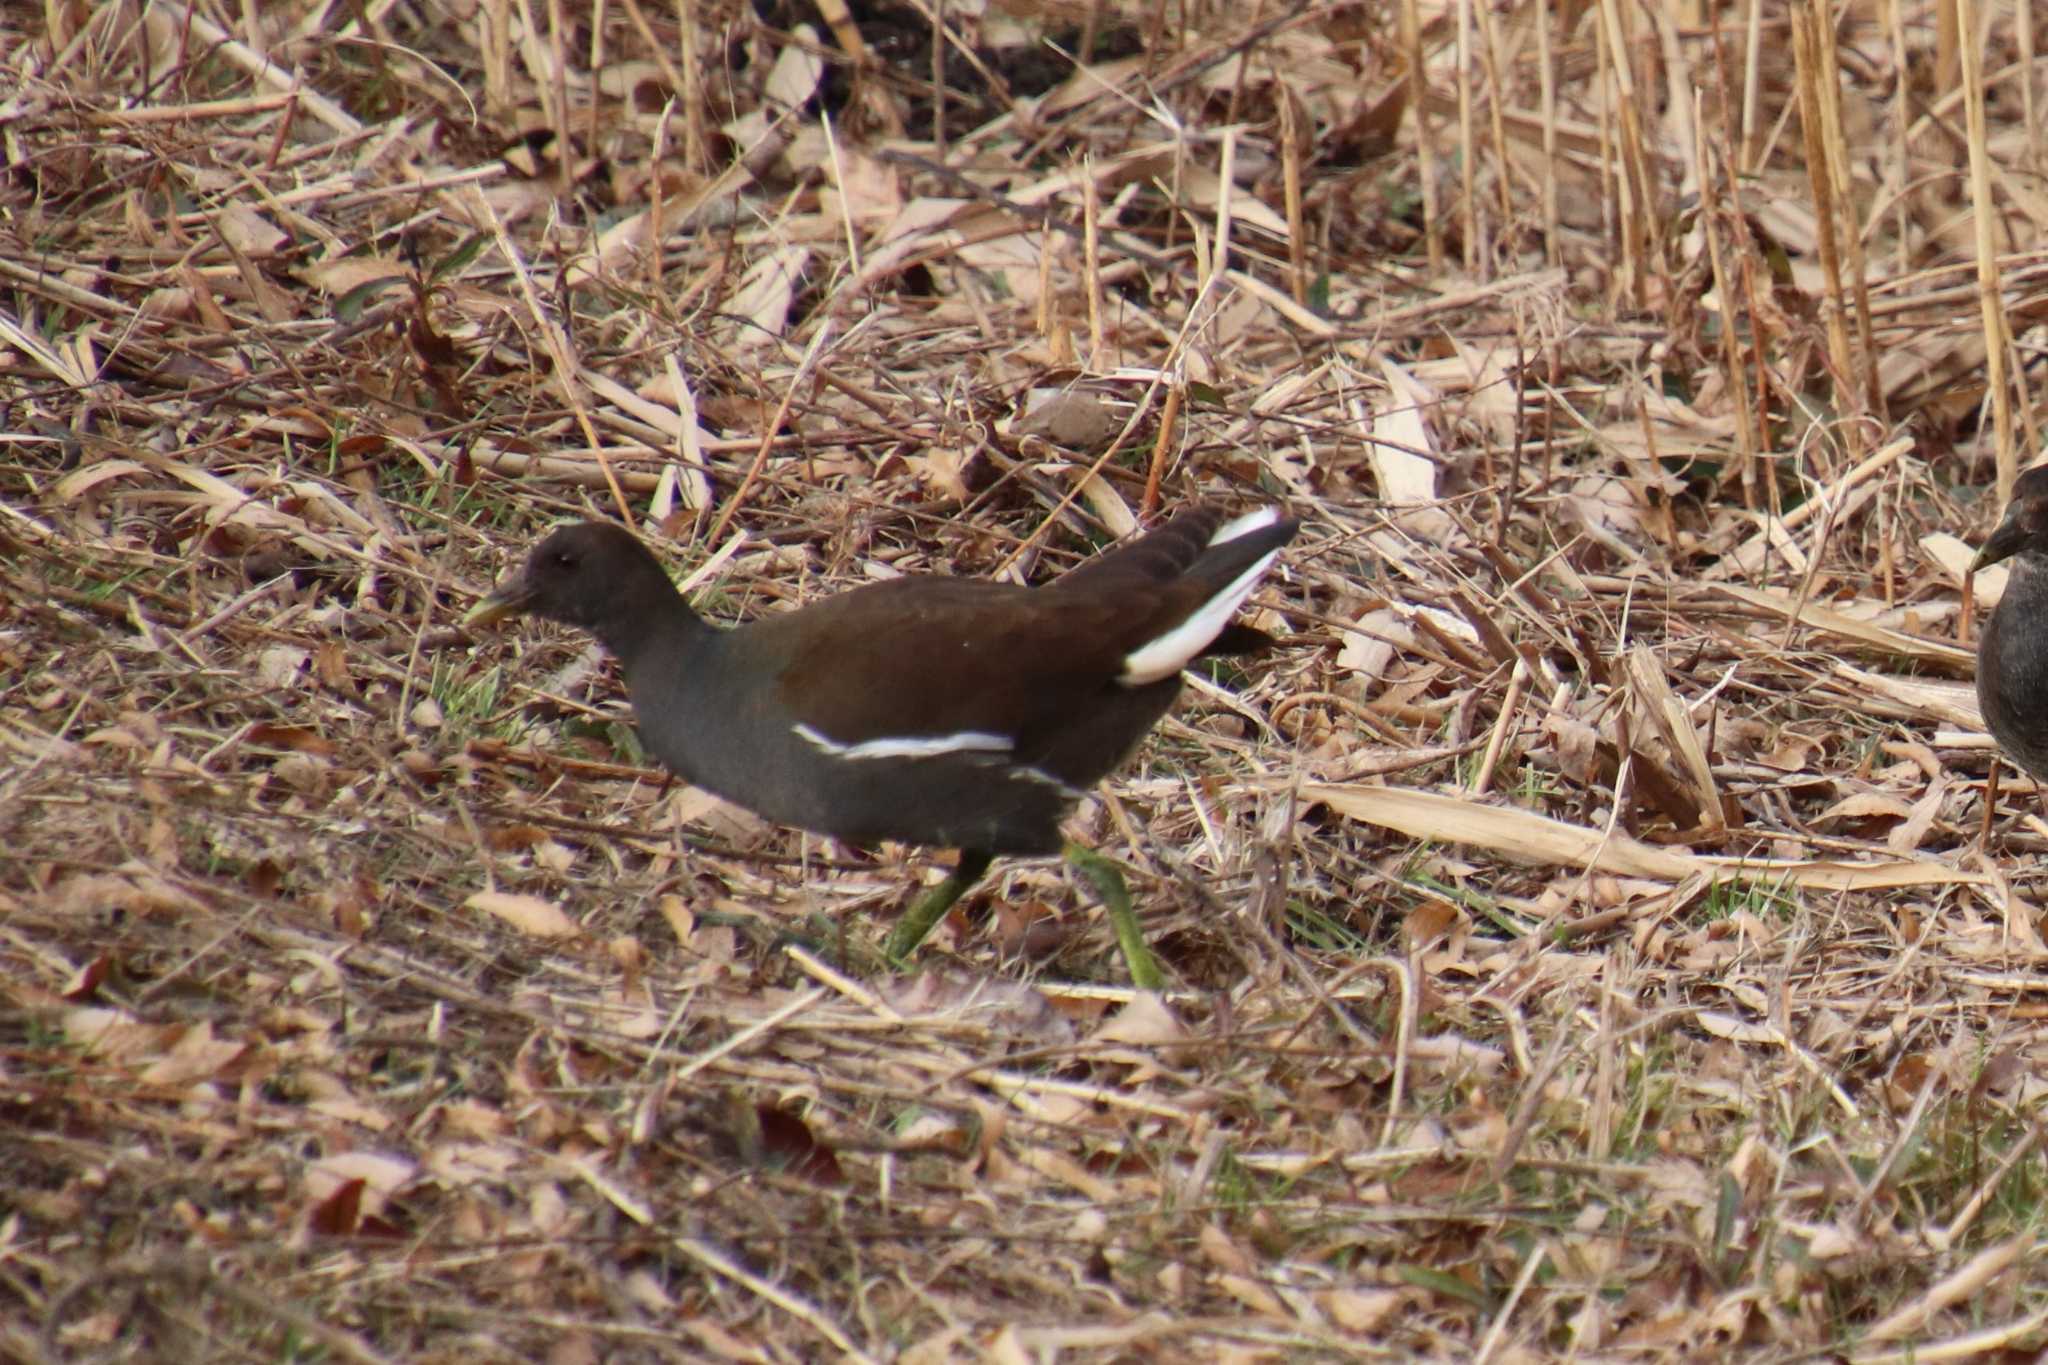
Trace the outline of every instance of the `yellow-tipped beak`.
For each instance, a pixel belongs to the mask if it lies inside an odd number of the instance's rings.
[[[1971,569],[1973,573],[2009,558],[2018,551],[2027,538],[2027,532],[2018,517],[2008,515],[1984,542],[1972,562]]]
[[[489,625],[523,613],[531,596],[522,576],[515,575],[499,584],[463,617],[460,623],[464,628]]]

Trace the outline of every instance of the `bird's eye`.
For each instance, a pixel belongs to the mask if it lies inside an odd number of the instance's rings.
[[[557,566],[565,569],[574,568],[577,562],[577,557],[573,552],[566,550],[558,550],[554,556],[554,561]]]

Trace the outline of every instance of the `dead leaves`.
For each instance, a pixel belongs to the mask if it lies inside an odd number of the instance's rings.
[[[1312,785],[1300,789],[1304,800],[1321,802],[1347,816],[1394,829],[1411,837],[1472,844],[1537,864],[1555,864],[1673,882],[1693,880],[1706,883],[1725,878],[1839,891],[1982,882],[1985,878],[1940,863],[1890,861],[1871,863],[1697,855],[1644,844],[1622,833],[1576,827],[1532,813],[1421,791],[1367,786]]]
[[[477,892],[464,901],[465,908],[482,911],[499,919],[520,932],[541,939],[571,938],[581,935],[581,927],[553,903],[535,896],[501,892]]]
[[[273,3],[230,32],[150,11],[135,44],[100,43],[93,6],[45,6],[58,61],[8,95],[9,223],[46,229],[11,254],[0,347],[23,376],[0,519],[0,980],[23,1022],[4,1061],[17,1195],[0,1230],[16,1262],[88,1280],[107,1270],[81,1226],[206,1254],[309,1320],[241,1354],[431,1355],[403,1324],[487,1321],[510,1356],[577,1361],[655,1341],[726,1359],[1259,1353],[1716,1358],[1867,1342],[1872,1357],[2024,1351],[2039,1340],[2023,1298],[2026,1110],[2040,1096],[2041,942],[2027,801],[2007,799],[1990,851],[1973,849],[1983,761],[1960,622],[1986,350],[1970,279],[1926,244],[1974,255],[1977,208],[1911,164],[1951,165],[1954,36],[1909,14],[1898,40],[1845,13],[1845,93],[1917,100],[1882,138],[1856,131],[1885,421],[1858,428],[1824,359],[1816,229],[1786,138],[1729,201],[1692,211],[1615,174],[1694,165],[1688,103],[1639,98],[1690,70],[1713,118],[1720,50],[1695,25],[1612,36],[1541,10],[1418,13],[1413,41],[1359,5],[1214,19],[1104,60],[1046,41],[1033,5],[934,9],[911,23],[948,81],[997,28],[1023,33],[1055,74],[923,127],[933,66],[837,3],[810,30],[599,6],[572,42],[517,6],[448,14],[429,67],[399,6],[357,64],[267,62],[320,30]],[[1181,991],[1150,998],[1087,982],[1102,939],[1053,873],[1013,869],[994,918],[899,981],[861,956],[908,877],[651,783],[577,686],[537,748],[447,620],[503,542],[564,514],[567,488],[661,526],[722,617],[909,567],[977,571],[1020,542],[1055,560],[1153,513],[1142,466],[1100,458],[1139,399],[1165,497],[1282,495],[1310,527],[1259,603],[1289,649],[1203,680],[1087,818],[1128,860]],[[2013,240],[1998,283],[2022,351],[2040,314],[2026,134],[2008,105],[1994,141]],[[194,106],[163,80],[192,41],[255,84]],[[61,1349],[115,1355],[142,1299],[66,1319]],[[1759,115],[1784,113],[1783,54],[1764,46]],[[395,1334],[355,1353],[317,1328],[373,1319]],[[2010,6],[1975,35],[2017,71]],[[744,485],[731,536],[690,542]],[[1084,399],[1002,427],[1044,389]],[[1457,92],[1481,91],[1469,147]]]

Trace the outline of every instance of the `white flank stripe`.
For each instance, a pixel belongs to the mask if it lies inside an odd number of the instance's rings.
[[[967,731],[946,735],[905,737],[887,737],[851,744],[838,743],[807,724],[800,724],[793,728],[795,733],[818,749],[833,756],[852,760],[931,757],[961,752],[1008,753],[1014,746],[1008,737],[991,733]]]
[[[1214,532],[1207,543],[1211,548],[1238,538],[1252,531],[1273,525],[1280,520],[1280,510],[1277,506],[1269,505],[1237,517],[1225,523]]]
[[[1254,562],[1248,569],[1177,626],[1126,656],[1119,683],[1128,687],[1142,686],[1176,674],[1220,634],[1225,626],[1278,556],[1277,548]]]
[[[1040,769],[1032,767],[1011,767],[1006,770],[1004,776],[1011,778],[1026,780],[1053,788],[1071,799],[1079,800],[1085,793],[1060,779]]]

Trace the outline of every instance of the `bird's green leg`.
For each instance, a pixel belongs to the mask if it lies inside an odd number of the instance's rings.
[[[1117,864],[1113,860],[1070,840],[1063,849],[1063,857],[1093,888],[1104,905],[1127,963],[1133,984],[1144,990],[1161,990],[1166,980],[1143,938],[1124,882]]]
[[[948,910],[983,876],[992,861],[992,854],[982,850],[962,849],[954,872],[912,905],[899,920],[886,945],[885,953],[892,962],[902,963],[914,952]]]

